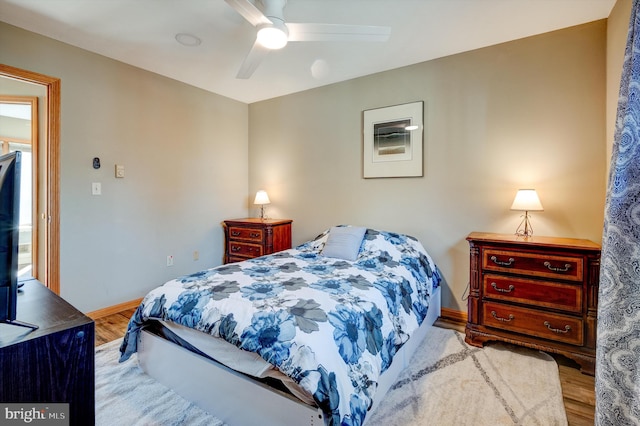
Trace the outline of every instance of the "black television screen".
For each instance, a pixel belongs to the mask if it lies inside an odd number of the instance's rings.
[[[16,321],[18,282],[17,274],[18,264],[19,213],[20,195],[21,152],[17,151],[0,157],[0,322],[24,326],[31,328],[37,328],[37,326]]]

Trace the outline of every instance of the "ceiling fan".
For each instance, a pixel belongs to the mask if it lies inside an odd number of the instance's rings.
[[[285,23],[284,10],[287,0],[255,0],[262,5],[262,11],[248,0],[224,0],[235,10],[257,29],[256,40],[253,46],[244,60],[236,77],[240,79],[248,79],[253,73],[269,51],[282,48],[290,41],[387,41],[391,31],[391,27],[312,23]]]

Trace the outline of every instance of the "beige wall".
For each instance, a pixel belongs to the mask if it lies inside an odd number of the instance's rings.
[[[220,222],[226,218],[246,215],[248,131],[248,109],[247,105],[5,24],[0,22],[0,63],[61,78],[61,210],[60,279],[62,296],[81,310],[88,312],[141,297],[150,289],[174,277],[221,263],[223,247]],[[114,178],[114,164],[125,165],[125,179]],[[91,182],[102,182],[102,196],[91,196]],[[97,171],[92,168],[92,157],[101,157],[103,167]],[[174,267],[166,267],[166,255],[174,255]],[[198,262],[192,259],[196,249],[200,256]]]
[[[536,187],[546,211],[533,214],[535,234],[601,240],[605,189],[605,101],[606,21],[600,21],[423,63],[249,105],[249,198],[259,187],[267,190],[272,200],[267,213],[273,217],[293,219],[294,244],[310,239],[331,225],[349,223],[415,235],[433,256],[448,282],[442,302],[445,307],[466,312],[465,294],[468,281],[468,245],[465,238],[472,231],[513,233],[520,222],[519,213],[508,210],[518,188]],[[362,110],[420,100],[425,101],[424,178],[362,179]]]
[[[607,58],[606,62],[607,66],[606,76],[607,92],[606,104],[607,108],[606,118],[607,152],[607,169],[607,179],[610,167],[610,160],[614,137],[618,97],[627,36],[632,5],[632,0],[618,0],[614,6],[607,21]]]
[[[2,116],[0,116],[0,136],[9,138],[18,139],[29,140],[31,136],[31,132],[30,121],[22,119]]]

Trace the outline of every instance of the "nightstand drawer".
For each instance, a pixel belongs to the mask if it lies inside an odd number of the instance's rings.
[[[226,263],[232,263],[244,261],[249,259],[251,258],[236,256],[230,256],[232,255],[228,256],[228,261],[227,259]]]
[[[569,344],[578,345],[583,345],[583,321],[578,318],[536,310],[490,302],[485,302],[483,306],[483,325],[497,328],[502,330],[525,334]]]
[[[258,228],[247,228],[233,227],[229,227],[229,236],[231,240],[236,240],[251,241],[259,243],[263,242],[263,230]]]
[[[564,283],[534,280],[490,274],[485,274],[483,280],[483,294],[485,298],[555,309],[576,313],[581,313],[583,306],[582,286],[578,284]]]
[[[231,241],[228,248],[230,257],[231,256],[256,257],[263,256],[263,249],[262,245],[256,244],[252,244],[234,241]]]
[[[534,275],[540,277],[578,281],[583,281],[583,257],[559,256],[543,253],[489,249],[485,249],[483,253],[482,264],[482,268],[486,270],[497,271],[527,275]]]

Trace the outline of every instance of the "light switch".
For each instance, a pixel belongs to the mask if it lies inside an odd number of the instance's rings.
[[[99,182],[93,182],[92,185],[92,195],[101,195],[101,183]]]
[[[117,165],[116,163],[115,168],[115,177],[118,178],[124,178],[125,176],[125,170],[124,165]]]

